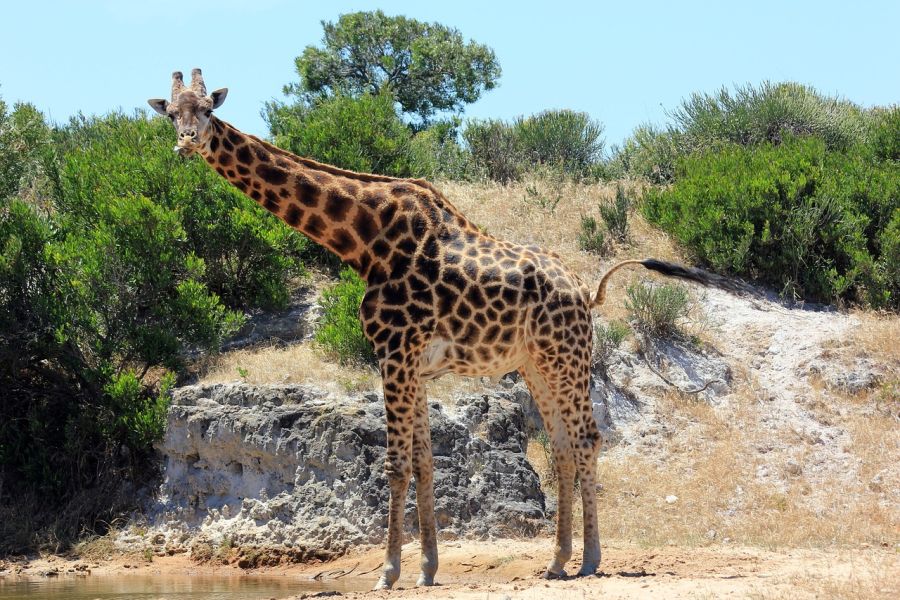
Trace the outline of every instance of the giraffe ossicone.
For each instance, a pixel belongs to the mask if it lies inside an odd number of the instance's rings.
[[[430,432],[424,382],[448,372],[471,376],[497,376],[514,370],[522,374],[534,398],[552,446],[559,487],[555,547],[546,575],[561,577],[572,552],[572,507],[575,477],[579,477],[584,519],[581,576],[595,573],[601,557],[597,519],[595,472],[601,440],[589,397],[593,306],[601,304],[608,275],[623,265],[637,263],[668,275],[709,283],[702,272],[652,260],[626,261],[607,271],[595,295],[551,252],[502,240],[480,231],[437,188],[425,181],[347,171],[292,154],[218,119],[212,112],[224,102],[228,89],[219,89],[208,95],[200,69],[193,69],[191,85],[185,86],[180,71],[172,74],[171,100],[149,99],[150,107],[171,120],[177,132],[177,151],[187,156],[196,154],[242,192],[294,228],[335,253],[367,282],[360,313],[363,330],[375,349],[383,381],[387,434],[386,471],[391,492],[384,570],[376,588],[390,588],[399,577],[404,504],[410,479],[415,477],[422,553],[419,585],[433,585],[438,563]]]

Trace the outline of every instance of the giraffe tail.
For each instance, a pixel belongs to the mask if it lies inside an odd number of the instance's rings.
[[[696,282],[706,286],[712,286],[736,293],[748,292],[748,287],[734,280],[696,268],[681,265],[650,258],[645,259],[633,259],[620,262],[614,265],[604,274],[599,283],[597,291],[590,306],[600,306],[605,302],[606,288],[610,276],[620,268],[630,265],[641,265],[650,270],[658,272],[668,277],[678,278]]]

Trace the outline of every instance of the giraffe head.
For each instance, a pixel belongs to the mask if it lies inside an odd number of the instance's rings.
[[[184,85],[182,72],[177,71],[172,74],[171,102],[164,99],[148,99],[149,105],[158,113],[169,118],[175,127],[178,137],[175,151],[183,155],[189,155],[206,142],[209,136],[209,124],[212,111],[223,103],[227,94],[227,88],[215,90],[208,96],[200,68],[194,68],[191,73],[192,79],[189,87]]]

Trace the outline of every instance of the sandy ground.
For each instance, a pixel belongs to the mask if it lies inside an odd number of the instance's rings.
[[[849,598],[900,598],[900,555],[895,549],[871,548],[812,550],[768,550],[727,546],[642,548],[630,544],[605,544],[600,573],[595,577],[545,581],[539,578],[551,545],[550,539],[515,540],[442,542],[439,548],[441,561],[436,588],[418,589],[414,588],[420,550],[415,542],[403,546],[403,572],[396,589],[390,592],[359,591],[371,589],[379,574],[383,550],[377,547],[355,552],[329,563],[312,565],[290,565],[243,571],[232,565],[196,565],[185,555],[157,558],[150,562],[122,556],[99,565],[50,556],[15,565],[6,563],[8,577],[17,569],[19,576],[33,576],[54,568],[61,575],[88,567],[91,578],[125,574],[164,575],[234,575],[240,573],[298,578],[298,587],[309,589],[308,583],[313,577],[322,584],[321,590],[336,590],[350,599],[389,598],[412,598],[501,600],[609,598],[756,598],[760,599]],[[293,596],[294,600],[323,593],[312,591]],[[578,571],[577,559],[568,565],[571,572]]]

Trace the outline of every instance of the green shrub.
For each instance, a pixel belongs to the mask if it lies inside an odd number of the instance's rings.
[[[614,202],[610,204],[601,204],[599,207],[601,217],[606,226],[608,232],[613,238],[619,242],[624,242],[628,236],[628,215],[631,204],[625,193],[624,189],[622,185],[618,185]]]
[[[354,171],[405,177],[412,174],[410,152],[411,130],[397,115],[394,98],[386,91],[377,95],[363,94],[357,98],[341,95],[321,99],[312,104],[300,103],[290,105],[271,103],[266,106],[266,116],[275,144],[295,154]]]
[[[581,250],[594,253],[600,255],[604,254],[606,250],[606,238],[604,234],[600,229],[595,218],[591,216],[583,216],[581,219],[581,231],[578,237],[578,245]]]
[[[57,133],[58,145],[64,155],[57,177],[56,202],[66,228],[73,231],[95,227],[106,203],[118,198],[145,198],[175,214],[184,233],[183,247],[204,261],[205,269],[200,279],[229,306],[275,308],[287,304],[289,280],[302,272],[302,258],[310,243],[238,191],[199,159],[184,160],[172,151],[174,135],[170,122],[163,118],[148,119],[113,113],[104,117],[76,118]]]
[[[608,239],[623,242],[628,238],[628,214],[631,204],[626,195],[623,186],[617,186],[616,198],[612,203],[599,205],[599,211],[607,233],[601,229],[596,219],[591,216],[583,216],[581,220],[581,230],[578,237],[578,243],[581,250],[603,255],[608,249]]]
[[[665,189],[651,189],[645,195],[643,209],[647,218],[663,227],[715,269],[754,277],[787,293],[831,303],[842,299],[898,308],[896,270],[891,267],[895,230],[889,226],[900,204],[900,165],[894,161],[874,161],[864,152],[829,152],[824,142],[815,138],[787,139],[777,146],[766,143],[757,147],[727,146],[717,151],[699,153],[680,160],[675,184]]]
[[[811,87],[791,82],[773,83],[767,81],[757,86],[749,85],[736,87],[733,93],[724,87],[714,94],[694,93],[669,114],[672,123],[662,129],[649,124],[639,126],[610,160],[612,168],[643,177],[653,183],[664,184],[674,180],[678,160],[696,152],[715,151],[729,145],[756,146],[764,143],[779,144],[786,139],[796,137],[812,137],[822,140],[829,150],[847,150],[866,141],[871,134],[871,117],[858,106],[848,101],[820,94]]]
[[[0,512],[16,510],[17,502],[29,502],[25,530],[0,539],[0,552],[19,551],[48,538],[64,543],[88,529],[101,528],[127,500],[115,491],[147,474],[153,443],[163,432],[168,390],[187,350],[214,350],[242,319],[239,313],[228,310],[211,286],[210,270],[221,269],[227,275],[218,280],[226,291],[233,285],[235,303],[277,304],[289,274],[296,272],[303,241],[248,200],[236,193],[199,161],[181,161],[171,151],[172,126],[162,121],[114,116],[74,120],[69,126],[40,135],[19,137],[17,145],[0,147],[0,165],[9,165],[22,156],[39,157],[36,166],[7,179],[13,198],[0,198],[0,389]],[[285,262],[270,262],[273,253]]]
[[[149,390],[132,370],[127,370],[113,376],[105,387],[104,391],[113,407],[114,418],[111,430],[107,432],[107,436],[112,438],[119,437],[125,439],[129,447],[137,449],[149,448],[153,443],[162,438],[165,430],[167,411],[170,401],[169,394],[175,382],[175,377],[170,373],[165,376],[156,390]]]
[[[678,320],[687,316],[689,296],[686,288],[680,284],[670,284],[650,285],[642,283],[633,283],[627,287],[625,305],[636,327],[648,333],[659,336],[671,335],[677,331]]]
[[[216,349],[223,336],[237,328],[241,318],[238,313],[229,312],[201,281],[205,264],[190,251],[178,214],[143,198],[105,198],[98,196],[98,213],[90,229],[69,232],[60,242],[50,245],[44,250],[48,261],[58,274],[56,284],[72,308],[67,322],[60,325],[56,336],[70,340],[86,350],[87,367],[102,373],[120,371],[120,365],[138,364],[143,372],[156,365],[179,369],[180,353],[191,344],[210,350]]]
[[[470,179],[473,175],[470,154],[464,150],[457,141],[457,128],[459,124],[458,120],[452,120],[437,123],[424,130],[417,132],[410,142],[411,175],[431,180],[440,179],[446,179],[459,181]]]
[[[573,177],[582,177],[588,174],[592,166],[600,160],[604,144],[602,124],[591,119],[587,113],[565,110],[548,110],[526,118],[517,120],[514,127],[525,158],[528,162],[556,166]]]
[[[29,189],[42,184],[43,168],[51,139],[50,131],[41,114],[33,105],[25,103],[16,103],[12,112],[8,112],[7,105],[0,98],[0,201],[18,194],[37,200],[37,190]]]
[[[693,93],[671,115],[678,127],[684,134],[692,150],[714,149],[723,144],[757,145],[766,142],[777,144],[787,137],[810,136],[822,140],[829,149],[846,149],[865,140],[866,129],[863,111],[851,102],[821,95],[811,87],[792,82],[774,83],[765,81],[758,86],[749,85],[736,87],[733,93],[724,87],[714,94]]]
[[[69,229],[54,217],[40,216],[31,205],[15,199],[0,211],[0,383],[5,391],[0,397],[0,478],[14,487],[42,495],[51,506],[106,478],[120,479],[118,452],[123,443],[130,451],[129,468],[148,456],[161,429],[165,390],[172,380],[164,376],[162,386],[151,385],[142,378],[152,368],[177,368],[187,347],[217,348],[222,337],[235,328],[241,317],[229,311],[196,278],[202,275],[203,262],[187,250],[178,214],[143,198],[106,198],[100,194],[96,218],[91,229]]]
[[[880,273],[880,277],[885,283],[882,295],[887,296],[886,300],[882,302],[884,305],[897,307],[900,296],[900,209],[895,209],[891,220],[879,236],[878,243],[882,252],[875,266],[875,272]]]
[[[600,163],[604,142],[602,135],[603,125],[589,118],[587,114],[569,110],[554,110],[515,120],[512,124],[496,119],[468,122],[463,134],[474,168],[487,178],[504,183],[519,180],[525,172],[546,170],[562,172],[569,178],[578,179],[592,175]]]
[[[900,160],[900,105],[891,107],[875,109],[870,116],[870,125],[869,142],[877,160]]]
[[[674,180],[676,160],[686,152],[684,138],[680,132],[672,128],[663,130],[651,125],[642,125],[635,129],[634,133],[612,157],[613,169],[632,175],[640,176],[655,184],[665,184]]]
[[[373,348],[363,332],[359,317],[359,311],[366,287],[365,283],[352,269],[346,268],[341,271],[339,283],[323,292],[321,300],[323,315],[314,339],[342,363],[363,362],[374,362],[375,358]]]
[[[469,121],[462,134],[476,170],[489,179],[503,183],[507,183],[519,180],[524,170],[524,151],[515,127],[501,120],[491,119],[480,121]]]
[[[594,361],[601,364],[607,364],[614,350],[620,346],[630,332],[630,329],[627,324],[621,321],[612,321],[607,324],[600,322],[595,322],[594,327]]]
[[[53,295],[55,274],[44,258],[45,247],[53,239],[53,225],[34,210],[32,206],[16,198],[8,203],[0,202],[0,374],[5,378],[12,378],[21,364],[27,364],[48,355],[56,342],[45,331],[53,331],[64,323],[65,315],[60,303]]]

